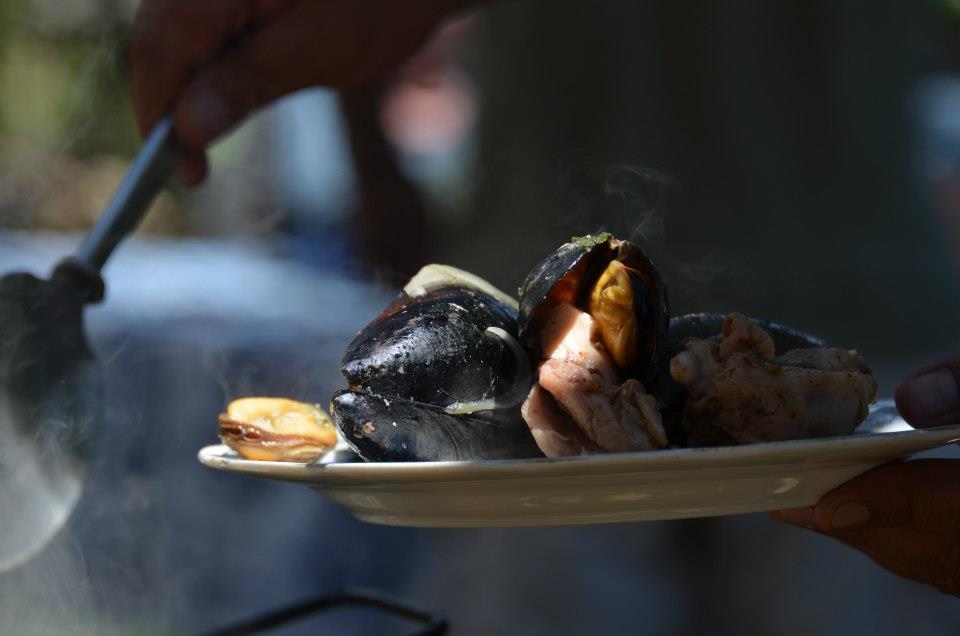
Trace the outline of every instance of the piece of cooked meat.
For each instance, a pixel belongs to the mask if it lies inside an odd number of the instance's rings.
[[[751,352],[762,358],[768,359],[775,357],[775,349],[773,341],[767,332],[741,314],[734,313],[727,316],[722,327],[722,334],[723,338],[719,348],[719,356],[721,360],[726,360],[735,353],[742,353]]]
[[[601,377],[609,383],[617,383],[617,373],[610,358],[604,348],[594,337],[594,319],[588,314],[567,303],[560,303],[549,319],[545,324],[541,333],[541,340],[543,355],[546,359],[571,362]]]
[[[600,452],[600,448],[585,435],[570,416],[560,407],[549,393],[535,383],[529,395],[521,407],[521,414],[527,423],[540,450],[548,457],[567,456]]]
[[[667,442],[656,399],[647,394],[642,384],[633,378],[621,383],[608,353],[595,337],[595,324],[591,315],[563,302],[556,309],[544,327],[541,338],[545,360],[540,367],[538,384],[534,386],[521,412],[541,449],[548,457],[596,452],[625,452],[665,447]]]
[[[876,400],[877,385],[869,366],[856,352],[832,348],[798,349],[774,357],[772,341],[764,331],[741,314],[729,314],[724,323],[720,340],[695,340],[688,342],[685,349],[671,360],[670,371],[675,381],[686,386],[688,393],[683,415],[683,428],[695,438],[709,439],[709,426],[717,427],[736,441],[742,443],[850,434],[868,413],[867,405]]]

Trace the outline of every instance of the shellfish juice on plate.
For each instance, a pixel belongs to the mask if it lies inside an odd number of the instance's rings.
[[[853,350],[832,347],[795,329],[733,313],[727,315],[693,314],[671,318],[666,285],[652,262],[636,245],[605,234],[575,238],[557,248],[527,275],[516,299],[473,274],[444,265],[427,265],[408,283],[395,301],[358,333],[343,355],[341,371],[349,387],[333,395],[327,416],[320,407],[276,398],[248,398],[232,403],[219,422],[222,441],[248,459],[311,462],[342,440],[364,460],[389,462],[512,459],[605,453],[652,452],[667,448],[741,445],[759,442],[848,435],[865,419],[878,390],[869,364]]]

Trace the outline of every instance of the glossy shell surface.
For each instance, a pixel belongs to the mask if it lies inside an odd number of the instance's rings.
[[[454,403],[492,398],[508,389],[517,379],[518,371],[516,357],[506,342],[486,331],[491,326],[516,336],[516,310],[496,299],[479,291],[449,286],[414,298],[402,297],[363,330],[347,348],[342,361],[341,371],[351,387],[362,387],[367,392],[388,398],[396,398],[444,407]]]
[[[522,420],[518,408],[506,413],[478,413],[470,415],[451,415],[439,407],[400,400],[393,400],[351,391],[343,391],[334,396],[330,409],[343,438],[363,458],[375,461],[441,461],[474,460],[537,457],[541,455],[526,425]]]
[[[351,387],[334,395],[329,409],[343,440],[367,461],[425,461],[493,459],[535,457],[541,455],[520,415],[519,405],[532,383],[527,357],[516,339],[516,308],[480,289],[458,286],[437,288],[413,297],[404,294],[360,332],[344,353],[341,371]]]

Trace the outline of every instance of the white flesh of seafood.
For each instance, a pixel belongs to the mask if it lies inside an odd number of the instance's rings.
[[[599,451],[608,452],[623,452],[654,449],[666,446],[667,442],[656,399],[647,394],[642,384],[632,378],[621,384],[609,355],[594,337],[595,325],[592,316],[562,302],[555,310],[542,331],[542,342],[545,359],[539,370],[539,387],[535,386],[523,408],[523,414],[543,452],[549,456]],[[570,419],[560,417],[550,404],[545,404],[539,389],[545,390]],[[570,433],[571,419],[590,443],[592,447]]]

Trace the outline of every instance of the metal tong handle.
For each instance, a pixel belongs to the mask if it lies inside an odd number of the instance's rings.
[[[74,266],[79,266],[92,274],[98,274],[115,248],[139,223],[149,208],[153,200],[170,176],[176,151],[176,143],[174,139],[172,117],[166,116],[155,125],[134,159],[130,168],[104,212],[89,232],[71,260]]]

